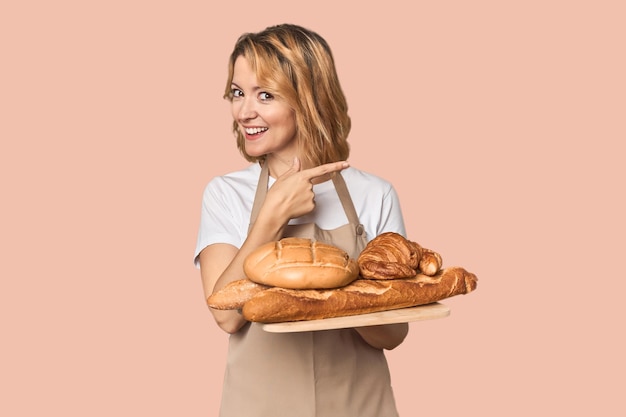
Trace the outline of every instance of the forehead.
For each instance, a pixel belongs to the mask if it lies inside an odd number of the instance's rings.
[[[243,56],[239,56],[235,61],[233,69],[233,83],[234,83],[241,87],[245,86],[250,87],[254,87],[258,86],[258,82],[256,74],[249,62],[248,59]]]

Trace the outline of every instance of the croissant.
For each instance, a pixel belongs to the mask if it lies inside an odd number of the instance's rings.
[[[431,250],[422,247],[417,243],[409,240],[396,232],[386,232],[377,236],[368,243],[359,256],[357,260],[362,278],[374,279],[386,279],[409,278],[416,276],[419,270],[425,275],[433,276],[440,270],[442,263],[441,255]]]
[[[425,275],[430,276],[434,276],[441,269],[442,265],[442,258],[440,254],[436,252],[426,248],[422,248],[422,256],[419,262],[419,270]]]

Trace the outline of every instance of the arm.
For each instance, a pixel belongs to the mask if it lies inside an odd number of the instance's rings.
[[[375,326],[360,327],[355,329],[366,342],[375,348],[391,350],[400,345],[407,335],[409,328],[408,323],[400,323],[396,324]]]
[[[209,245],[200,252],[199,258],[205,298],[214,292],[221,289],[230,282],[244,278],[243,265],[245,258],[258,247],[268,242],[279,240],[282,236],[284,228],[290,219],[298,217],[311,211],[315,207],[312,180],[318,177],[346,168],[348,164],[344,162],[331,163],[306,170],[300,170],[300,162],[296,159],[291,169],[277,179],[273,186],[269,189],[258,216],[245,241],[239,249],[229,244],[217,244]],[[228,333],[235,333],[247,322],[238,311],[222,311],[211,309],[217,324]]]
[[[261,210],[258,220],[240,249],[228,244],[217,244],[209,245],[200,252],[199,259],[205,299],[214,292],[219,290],[230,282],[244,278],[243,262],[249,253],[259,246],[270,241],[280,239],[284,225],[279,219],[274,217],[264,220],[268,210]],[[235,333],[247,322],[238,310],[219,310],[211,309],[214,318],[219,327],[228,333]]]

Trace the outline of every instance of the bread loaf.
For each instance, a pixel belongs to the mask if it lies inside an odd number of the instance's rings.
[[[230,310],[241,309],[246,301],[250,299],[256,294],[271,287],[256,283],[248,279],[242,279],[229,283],[220,290],[213,293],[207,299],[208,306],[215,309],[224,310]]]
[[[244,261],[244,272],[249,279],[259,284],[294,289],[327,289],[345,286],[357,278],[359,270],[356,260],[349,257],[347,253],[338,247],[309,239],[297,238],[284,238],[278,241],[265,244],[253,251]]]
[[[409,240],[396,232],[386,232],[377,236],[369,242],[358,257],[358,263],[362,277],[372,279],[393,279],[414,277],[419,272],[431,276],[439,271],[442,265],[442,259],[439,254],[429,249],[424,248],[417,243]]]
[[[259,292],[244,303],[242,310],[243,316],[250,321],[270,323],[275,322],[310,320],[361,314],[409,307],[432,303],[456,295],[469,293],[477,287],[477,277],[459,266],[441,269],[434,277],[418,273],[414,278],[385,280],[358,279],[345,287],[331,290],[295,290],[273,287]]]

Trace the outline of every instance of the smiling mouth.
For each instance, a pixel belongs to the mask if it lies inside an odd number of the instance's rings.
[[[268,130],[268,128],[266,127],[254,127],[252,128],[244,128],[245,133],[249,135],[256,135],[264,132]]]

